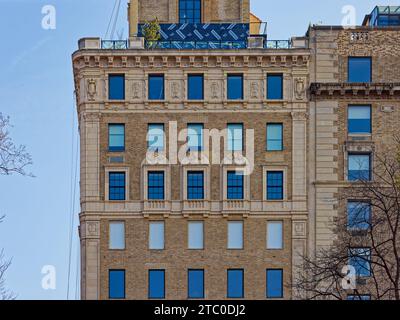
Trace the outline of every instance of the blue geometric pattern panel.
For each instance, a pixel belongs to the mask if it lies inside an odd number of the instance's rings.
[[[249,24],[239,23],[233,23],[231,24],[160,24],[161,30],[160,32],[161,38],[158,43],[158,46],[166,48],[170,46],[178,48],[206,47],[215,48],[232,47],[245,48],[250,32]],[[145,24],[139,24],[139,36],[143,36],[142,29]]]

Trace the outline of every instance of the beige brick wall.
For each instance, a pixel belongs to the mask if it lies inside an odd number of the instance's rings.
[[[148,249],[148,238],[149,220],[143,219],[126,218],[126,250],[117,252],[108,250],[108,219],[101,219],[101,283],[100,299],[108,299],[108,269],[126,269],[126,299],[148,299],[148,269],[166,269],[166,299],[187,299],[187,269],[205,269],[205,289],[206,299],[226,299],[227,269],[244,269],[245,299],[265,299],[266,285],[266,268],[282,268],[284,272],[284,282],[289,284],[291,275],[291,224],[290,219],[284,219],[284,227],[285,241],[283,250],[266,250],[266,227],[267,219],[263,218],[244,219],[244,250],[227,250],[227,219],[217,218],[211,218],[204,220],[205,240],[205,250],[193,251],[187,249],[187,224],[189,220],[180,218],[165,220],[165,250],[154,252]],[[290,288],[284,288],[284,298],[290,298]],[[151,218],[157,221],[163,220],[163,216]]]
[[[202,23],[219,23],[224,22],[228,23],[235,22],[249,22],[250,18],[250,7],[249,0],[202,0],[201,4],[202,8]],[[153,20],[156,16],[161,23],[179,23],[179,0],[139,0],[139,22],[142,23]]]

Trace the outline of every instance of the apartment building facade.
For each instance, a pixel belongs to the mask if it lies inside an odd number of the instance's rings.
[[[374,210],[369,199],[360,199],[348,198],[348,189],[354,188],[358,181],[376,181],[374,174],[377,158],[394,151],[393,147],[397,145],[395,139],[399,132],[399,66],[399,7],[378,6],[364,20],[362,26],[351,28],[344,28],[340,26],[317,26],[310,28],[308,33],[311,56],[310,73],[309,150],[315,150],[309,159],[310,168],[309,209],[310,234],[308,240],[310,251],[315,251],[332,246],[340,240],[335,232],[336,221],[345,218],[348,224],[347,228],[351,228],[352,222],[360,211],[368,222],[374,217]],[[383,252],[372,252],[371,248],[364,245],[369,242],[358,238],[350,250],[360,252],[360,257],[355,257],[356,273],[361,294],[357,299],[374,299],[374,295],[367,289],[372,272],[370,260]],[[358,234],[369,231],[369,222],[357,227]],[[349,299],[353,298],[350,291]]]
[[[130,41],[103,41],[98,38],[83,38],[72,58],[81,138],[81,211],[80,215],[81,261],[81,299],[291,299],[303,294],[292,290],[291,284],[299,271],[302,255],[312,255],[317,249],[333,245],[336,238],[332,226],[335,217],[348,214],[348,203],[339,202],[339,194],[359,172],[353,166],[356,160],[365,164],[364,171],[371,169],[374,152],[383,152],[390,134],[388,128],[395,130],[398,122],[397,59],[399,31],[396,27],[384,28],[373,24],[377,16],[369,16],[362,27],[347,29],[340,27],[311,26],[306,36],[284,41],[270,41],[264,31],[262,21],[250,12],[250,2],[245,0],[165,0],[153,1],[131,0],[128,8]],[[155,17],[159,21],[161,38],[156,41],[146,41],[143,30]],[[222,148],[213,150],[217,143]]]
[[[250,16],[248,1],[165,1],[131,1],[129,5],[131,33],[130,45],[116,51],[117,42],[111,43],[111,49],[103,49],[109,44],[92,37],[80,40],[80,48],[73,56],[81,139],[81,197],[82,299],[189,299],[194,298],[217,299],[243,298],[248,299],[291,298],[291,290],[285,285],[292,279],[294,252],[305,252],[307,221],[306,167],[307,101],[309,50],[305,48],[278,49],[278,41],[272,50],[264,46],[265,35],[257,33],[254,41],[262,41],[261,47],[249,49],[250,28],[259,32],[261,25],[255,26],[248,22],[256,16]],[[166,35],[156,47],[148,48],[141,35],[144,23],[155,18],[159,20],[162,34]],[[207,139],[206,130],[218,131],[221,136],[221,151],[211,159],[207,153],[215,143],[215,133]],[[174,154],[178,154],[178,161],[173,161]]]

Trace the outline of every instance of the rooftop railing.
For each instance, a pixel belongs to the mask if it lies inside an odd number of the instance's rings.
[[[99,38],[84,38],[79,41],[79,49],[92,49],[115,50],[139,49],[150,50],[219,50],[260,49],[288,49],[305,47],[306,45],[303,39],[301,39],[300,44],[291,40],[267,40],[263,37],[255,38],[251,37],[246,41],[149,41],[151,42],[141,41],[134,42],[127,40],[102,40]]]

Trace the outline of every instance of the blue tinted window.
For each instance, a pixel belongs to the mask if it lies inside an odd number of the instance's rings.
[[[272,172],[267,172],[267,200],[283,200],[283,172],[281,171],[270,171]]]
[[[149,100],[164,100],[164,76],[162,75],[149,75]]]
[[[227,94],[229,100],[242,100],[243,98],[243,76],[241,75],[228,75],[227,88],[228,91]]]
[[[164,125],[162,124],[149,124],[148,129],[147,142],[148,140],[148,150],[152,151],[156,151],[159,152],[164,150]]]
[[[355,134],[371,133],[372,130],[371,125],[371,106],[348,106],[348,132]]]
[[[243,192],[244,177],[242,173],[234,171],[229,171],[227,174],[227,198],[230,200],[240,200],[244,199],[244,190]]]
[[[351,181],[370,181],[371,179],[370,162],[370,155],[368,154],[349,154],[348,159],[348,180]]]
[[[281,124],[267,124],[267,151],[282,151],[283,149],[283,125]]]
[[[203,75],[189,75],[188,78],[188,99],[191,100],[203,100],[204,98],[204,79]]]
[[[109,151],[124,151],[125,149],[125,126],[122,124],[110,124],[109,127]]]
[[[283,298],[283,270],[268,269],[267,272],[266,284],[267,292],[266,291],[267,298]]]
[[[190,23],[192,24],[201,23],[201,0],[179,0],[179,23],[183,24],[184,23]]]
[[[371,276],[371,267],[370,263],[371,257],[371,250],[368,248],[354,248],[349,250],[349,265],[353,266],[354,267],[356,271],[356,275],[362,277],[367,277]]]
[[[371,296],[369,295],[348,295],[347,300],[350,301],[367,301],[371,300]]]
[[[282,100],[283,98],[283,75],[281,74],[271,74],[267,76],[267,99],[272,100]]]
[[[109,298],[112,299],[124,299],[125,297],[125,271],[123,270],[109,270]]]
[[[371,76],[371,58],[369,57],[349,57],[348,64],[348,82],[355,83],[367,83],[372,81]]]
[[[227,136],[228,142],[228,151],[243,151],[243,125],[241,124],[228,124],[228,138]]]
[[[227,297],[230,298],[234,299],[239,298],[244,298],[244,271],[242,270],[228,270],[227,277],[227,283],[228,281],[227,288]]]
[[[203,200],[204,198],[204,173],[201,171],[189,171],[187,174],[187,196],[188,200]]]
[[[203,124],[188,124],[188,147],[189,151],[202,151],[203,149],[203,131],[204,127]]]
[[[371,203],[366,202],[349,201],[347,205],[348,223],[348,228],[351,230],[367,230],[370,228],[371,216]]]
[[[109,100],[124,100],[125,98],[125,76],[123,75],[111,75],[110,73],[109,78]]]
[[[149,299],[164,299],[165,297],[165,271],[163,270],[149,270]]]
[[[126,183],[125,178],[125,173],[123,172],[110,172],[109,175],[109,200],[114,201],[116,201],[121,200],[119,201],[125,200],[125,188]]]
[[[148,200],[164,200],[164,172],[148,172]]]
[[[191,299],[200,299],[204,298],[204,270],[189,270],[188,273],[188,298]]]

